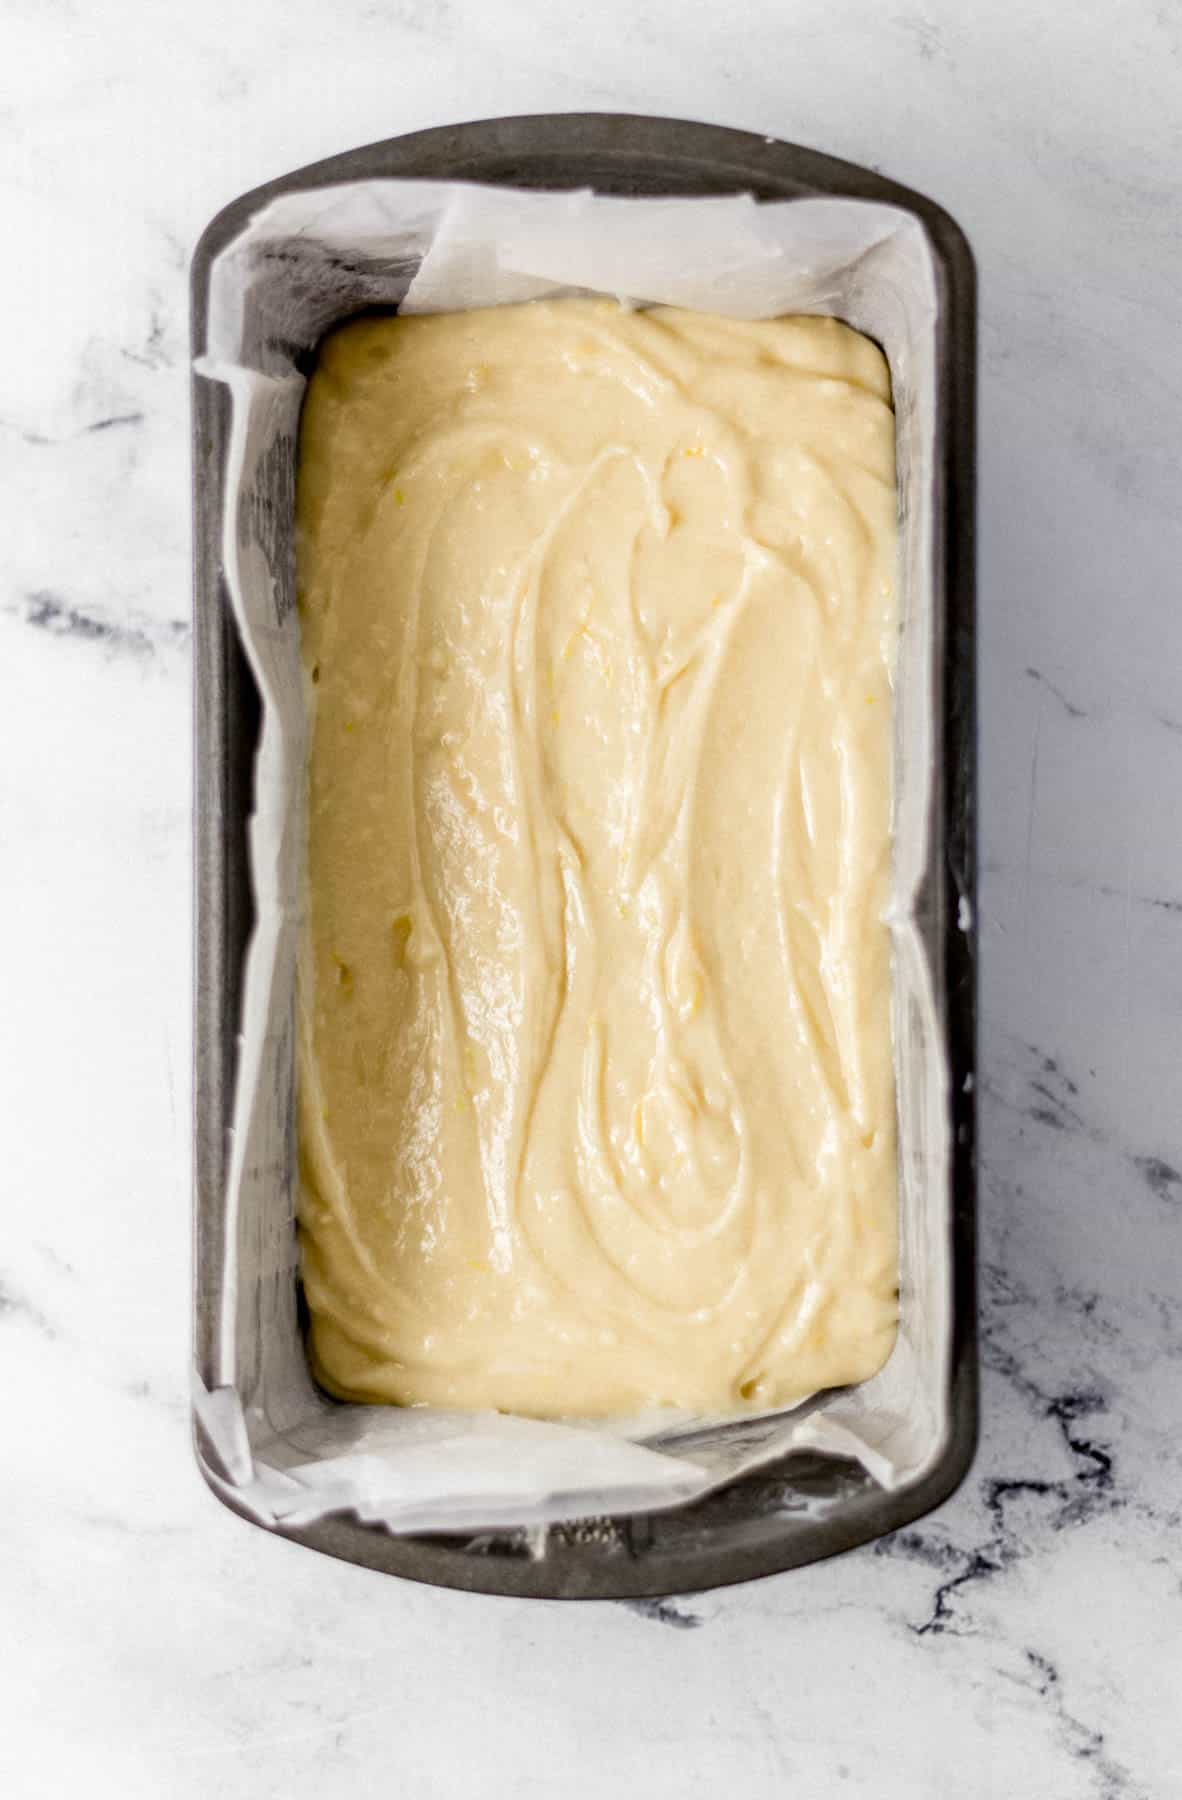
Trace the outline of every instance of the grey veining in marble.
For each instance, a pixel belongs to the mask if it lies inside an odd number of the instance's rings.
[[[906,1799],[1166,1800],[1182,1791],[1176,1702],[1182,1683],[1182,599],[1178,453],[1182,382],[1182,10],[1150,0],[877,6],[869,0],[599,1],[593,9],[522,0],[262,0],[163,10],[144,0],[0,0],[0,177],[7,249],[0,379],[0,814],[7,1224],[0,1247],[0,1342],[6,1369],[2,1600],[10,1654],[0,1692],[0,1787],[11,1796],[225,1796],[594,1797],[641,1786],[648,1800],[737,1793]],[[189,642],[185,265],[189,246],[220,204],[271,174],[356,143],[448,119],[577,107],[663,112],[747,126],[867,161],[943,200],[973,239],[981,274],[982,1178],[984,1441],[961,1494],[919,1526],[836,1562],[728,1594],[575,1609],[478,1599],[394,1584],[247,1530],[200,1489],[187,1449],[189,999]]]

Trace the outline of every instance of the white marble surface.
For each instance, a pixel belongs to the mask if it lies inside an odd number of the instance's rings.
[[[6,1231],[0,1249],[0,1331],[8,1424],[0,1485],[5,1671],[0,1687],[0,1789],[17,1800],[46,1796],[449,1797],[769,1795],[1154,1800],[1179,1793],[1182,1114],[1177,1074],[1182,1007],[1182,526],[1178,479],[1182,11],[1175,4],[822,0],[544,5],[541,0],[205,0],[201,6],[1,0],[0,177],[7,254],[0,364],[0,832]],[[319,155],[420,125],[502,112],[583,107],[653,111],[743,125],[868,161],[942,199],[972,237],[981,272],[980,646],[983,753],[983,1444],[969,1483],[940,1513],[888,1543],[753,1587],[654,1608],[541,1606],[419,1590],[277,1542],[221,1510],[200,1485],[188,1455],[189,651],[185,259],[207,217],[241,189]]]

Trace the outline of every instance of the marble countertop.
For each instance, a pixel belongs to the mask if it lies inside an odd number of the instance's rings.
[[[0,472],[6,517],[0,577],[0,926],[7,944],[2,1055],[10,1212],[0,1256],[0,1324],[10,1419],[0,1488],[6,1664],[0,1707],[0,1788],[17,1800],[75,1792],[137,1800],[399,1794],[410,1800],[604,1796],[638,1784],[648,1800],[747,1795],[1163,1800],[1178,1793],[1177,1695],[1181,1690],[1182,1122],[1177,1075],[1182,1012],[1182,522],[1178,478],[1182,10],[1145,0],[963,7],[950,0],[747,0],[742,7],[632,0],[566,8],[532,0],[258,0],[159,10],[147,0],[0,0],[0,187],[9,253],[0,380]],[[315,1556],[244,1525],[206,1494],[188,1453],[189,1114],[189,600],[186,259],[206,219],[240,190],[312,158],[405,129],[501,112],[586,108],[650,111],[746,126],[868,162],[942,200],[973,240],[981,277],[980,644],[982,755],[982,1445],[961,1493],[914,1529],[834,1562],[737,1590],[659,1604],[560,1607],[428,1591]]]

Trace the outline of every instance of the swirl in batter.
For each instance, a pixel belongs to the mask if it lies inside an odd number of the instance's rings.
[[[579,1415],[627,1414],[656,1403],[712,1413],[777,1406],[877,1371],[896,1333],[897,1257],[889,934],[891,675],[896,630],[894,426],[886,361],[871,342],[831,318],[759,322],[572,298],[465,314],[352,323],[328,340],[306,395],[298,476],[298,578],[313,727],[309,774],[307,915],[300,976],[301,1245],[315,1375],[346,1399]]]

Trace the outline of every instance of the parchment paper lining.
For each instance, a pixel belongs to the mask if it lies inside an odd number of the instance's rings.
[[[926,865],[931,793],[936,282],[929,247],[919,223],[898,209],[864,202],[808,199],[759,205],[747,195],[710,199],[630,199],[407,181],[366,181],[282,197],[258,214],[213,264],[204,377],[228,384],[232,403],[223,557],[230,599],[263,702],[249,848],[258,920],[248,955],[228,1194],[223,1332],[214,1387],[197,1380],[196,1406],[235,1501],[265,1521],[309,1521],[346,1508],[396,1531],[536,1527],[560,1519],[652,1510],[689,1500],[797,1447],[853,1456],[886,1488],[916,1480],[938,1456],[946,1431],[950,1305],[948,1083],[928,961],[913,911]],[[723,1421],[663,1415],[613,1424],[557,1424],[501,1415],[339,1405],[319,1393],[308,1374],[296,1312],[294,990],[301,899],[305,722],[294,593],[293,503],[297,421],[310,354],[331,325],[372,305],[421,312],[459,310],[573,291],[751,317],[830,312],[880,341],[890,361],[897,421],[901,620],[896,692],[893,902],[894,1024],[899,1126],[901,1324],[893,1356],[873,1380],[781,1413]]]

